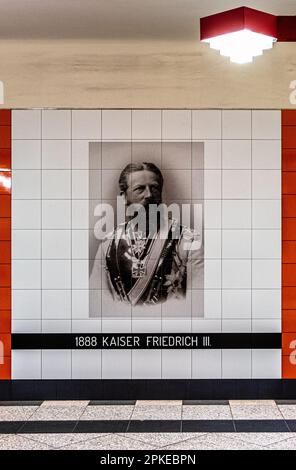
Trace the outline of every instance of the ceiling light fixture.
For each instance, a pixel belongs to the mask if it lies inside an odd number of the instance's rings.
[[[264,51],[272,48],[280,35],[282,41],[285,36],[283,31],[279,31],[279,25],[283,24],[281,19],[293,18],[292,23],[295,27],[295,17],[278,17],[274,15],[246,7],[240,7],[235,9],[205,17],[200,19],[201,41],[209,43],[210,47],[220,51],[220,54],[229,57],[231,61],[240,64],[252,62],[253,58],[257,56],[262,55]],[[291,38],[285,40],[293,40]]]

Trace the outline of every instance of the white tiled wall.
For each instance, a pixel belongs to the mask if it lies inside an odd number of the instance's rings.
[[[12,190],[12,226],[13,332],[71,332],[75,333],[106,332],[280,332],[281,300],[281,136],[279,111],[224,110],[17,110],[13,113],[12,144],[13,185]],[[203,201],[205,238],[204,309],[199,306],[200,293],[194,289],[188,297],[186,318],[180,319],[178,307],[167,313],[166,305],[157,307],[142,319],[128,306],[117,309],[112,305],[107,291],[93,291],[102,310],[112,308],[113,318],[95,318],[89,315],[88,271],[90,221],[88,213],[93,203],[88,201],[90,165],[98,183],[96,199],[112,199],[118,194],[114,182],[131,154],[130,141],[134,143],[134,155],[141,151],[142,142],[151,142],[151,160],[161,167],[166,180],[178,172],[181,183],[176,190],[176,200]],[[168,378],[280,378],[280,350],[163,350],[105,351],[93,350],[13,351],[12,378],[65,378]],[[89,142],[109,142],[97,160],[89,162]],[[118,158],[116,162],[108,157],[108,147],[112,152],[112,145],[117,147]],[[204,163],[196,149],[199,142],[204,144]],[[202,175],[205,181],[203,191],[196,182]]]

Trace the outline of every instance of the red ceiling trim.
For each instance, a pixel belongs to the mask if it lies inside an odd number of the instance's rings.
[[[296,16],[278,16],[277,19],[277,38],[278,42],[296,42]]]
[[[276,38],[280,42],[296,42],[296,16],[277,16],[250,8],[246,7],[241,7],[211,15],[200,19],[200,34],[201,40],[207,39],[224,34],[246,29],[268,35]]]

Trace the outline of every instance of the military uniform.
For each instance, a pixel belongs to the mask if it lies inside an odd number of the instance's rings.
[[[94,280],[98,276],[96,272],[103,264],[108,288],[115,301],[129,302],[133,305],[145,305],[154,304],[166,301],[171,298],[181,298],[185,297],[187,289],[198,288],[203,288],[203,240],[202,233],[196,232],[185,226],[181,226],[176,220],[170,219],[167,226],[155,231],[154,236],[146,237],[140,232],[135,232],[131,237],[130,228],[127,223],[121,224],[103,241],[101,249],[95,260],[91,276],[91,288],[95,288]]]

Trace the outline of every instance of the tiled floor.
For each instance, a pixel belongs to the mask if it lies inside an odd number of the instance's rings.
[[[213,449],[296,449],[296,401],[279,402],[262,400],[258,401],[203,402],[183,401],[92,402],[84,401],[56,401],[15,403],[11,402],[0,402],[0,450],[24,449],[41,450],[59,449],[136,450],[190,450]]]

